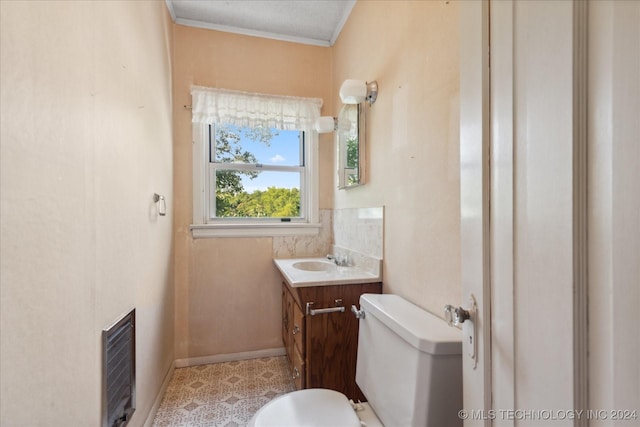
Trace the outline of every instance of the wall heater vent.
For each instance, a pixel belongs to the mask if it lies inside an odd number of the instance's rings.
[[[134,309],[102,333],[103,343],[103,406],[102,427],[122,427],[127,424],[135,410],[135,309]]]

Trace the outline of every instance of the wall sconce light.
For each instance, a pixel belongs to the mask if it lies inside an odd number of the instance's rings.
[[[319,133],[325,133],[332,132],[337,130],[337,119],[333,117],[329,116],[322,116],[317,119],[314,126],[315,130]]]
[[[351,127],[351,123],[348,119],[344,118],[342,120],[338,120],[338,118],[329,116],[322,116],[315,120],[314,129],[319,133],[327,133],[339,130],[344,131],[349,131]]]
[[[378,92],[378,85],[376,80],[368,83],[362,80],[347,79],[342,83],[340,90],[340,95],[341,101],[345,104],[358,104],[366,100],[371,105],[376,101]]]

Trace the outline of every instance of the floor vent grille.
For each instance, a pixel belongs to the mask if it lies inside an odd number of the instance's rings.
[[[103,343],[103,408],[102,427],[122,427],[127,424],[135,410],[135,309],[134,309],[102,333]]]

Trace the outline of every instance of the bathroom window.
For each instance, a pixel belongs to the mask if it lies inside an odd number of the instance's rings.
[[[291,131],[260,127],[253,128],[230,125],[210,125],[208,131],[209,187],[210,219],[261,219],[284,222],[304,220],[305,216],[305,165],[305,133],[301,131]]]
[[[194,237],[241,236],[264,236],[317,234],[319,228],[317,202],[317,133],[311,129],[312,119],[304,109],[311,103],[304,98],[272,97],[265,95],[239,93],[230,91],[214,92],[215,102],[197,106],[198,99],[192,90],[194,100],[193,115],[194,214],[191,229]],[[311,116],[319,115],[319,106],[316,100],[312,100]],[[211,96],[211,89],[205,89],[205,95]],[[261,101],[269,102],[267,107],[262,106]],[[302,115],[295,110],[302,108]],[[263,107],[270,111],[259,110]]]

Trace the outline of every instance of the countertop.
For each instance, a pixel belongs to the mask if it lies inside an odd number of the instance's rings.
[[[381,282],[381,277],[372,273],[354,266],[342,267],[337,266],[331,261],[325,258],[317,258],[302,258],[280,259],[274,259],[274,263],[284,278],[291,287],[325,286],[346,284],[369,283]],[[327,270],[313,271],[297,269],[294,264],[304,262],[318,262],[327,264]]]

